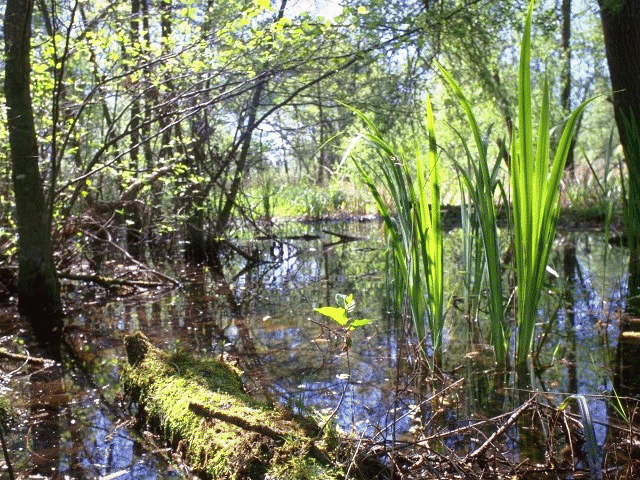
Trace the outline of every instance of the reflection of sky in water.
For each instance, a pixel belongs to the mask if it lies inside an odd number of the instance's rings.
[[[95,408],[92,417],[86,420],[89,424],[88,428],[83,425],[85,439],[84,444],[84,451],[86,455],[82,460],[86,472],[95,472],[101,476],[105,476],[120,472],[123,474],[113,479],[164,479],[181,478],[171,467],[159,465],[157,456],[144,454],[128,433],[127,428],[121,428],[114,432],[115,424],[110,420],[111,414],[102,411],[101,401],[98,397],[93,395],[81,402],[88,412]]]
[[[612,392],[611,373],[603,367],[610,361],[605,356],[602,334],[606,333],[609,348],[613,350],[617,344],[618,328],[614,313],[625,307],[621,299],[626,287],[624,271],[607,272],[608,278],[604,277],[601,265],[591,257],[591,248],[588,239],[586,243],[577,241],[575,268],[569,283],[572,303],[568,307],[572,312],[562,309],[558,312],[558,325],[560,332],[571,332],[575,337],[575,364],[577,384],[577,392],[563,391],[561,382],[559,392],[564,393],[576,393],[586,397],[593,420],[597,440],[600,445],[604,444],[608,430],[605,425],[608,421],[610,406],[604,401],[595,397],[599,394]]]
[[[243,304],[243,313],[252,341],[260,355],[260,365],[276,396],[297,411],[311,409],[328,414],[334,410],[345,393],[335,419],[343,430],[355,429],[372,437],[380,432],[379,440],[391,437],[393,421],[398,432],[407,432],[413,425],[413,417],[409,414],[415,403],[412,387],[404,377],[397,386],[400,393],[396,395],[396,356],[400,347],[406,352],[384,302],[383,256],[377,241],[346,244],[323,250],[320,242],[264,243],[261,256],[266,261],[250,272],[243,273],[233,280],[235,297]],[[112,304],[96,315],[98,323],[111,321],[114,329],[125,332],[140,328],[154,336],[159,346],[181,337],[181,345],[215,355],[220,342],[216,336],[221,331],[241,355],[244,350],[242,331],[233,321],[224,298],[215,297],[215,287],[207,285],[196,293],[188,290],[176,291],[143,307]],[[599,275],[600,260],[578,249],[578,272],[574,273],[574,304],[578,393],[589,395],[611,389],[610,372],[604,372],[601,340],[594,326],[600,318],[602,299],[619,302],[623,274],[611,275],[604,288]],[[101,410],[99,397],[94,393],[83,399],[81,408],[91,412],[82,429],[82,464],[86,471],[104,475],[125,470],[124,479],[180,478],[177,474],[165,471],[167,466],[140,452],[125,428],[108,438],[113,426],[111,413]],[[328,332],[337,326],[312,310],[318,306],[333,305],[335,293],[354,294],[358,306],[353,318],[372,318],[373,323],[353,333],[348,366],[346,355],[342,352],[343,340]],[[445,426],[454,428],[464,423],[467,416],[493,403],[504,409],[504,398],[493,390],[493,383],[485,378],[475,379],[470,376],[459,398],[470,405],[448,408],[441,416]],[[466,365],[460,332],[446,329],[446,342],[452,345],[446,354],[454,365]],[[548,341],[552,351],[567,336],[568,320],[566,311],[561,309],[553,338]],[[544,375],[558,378],[558,391],[567,390],[567,367],[557,364]],[[609,406],[599,400],[589,400],[594,420],[607,419]],[[600,443],[604,441],[606,429],[598,425],[596,432]],[[446,445],[454,449],[461,438],[448,438]],[[424,422],[433,414],[431,406],[426,404]],[[218,328],[201,332],[206,322],[213,324]],[[609,338],[616,339],[615,327],[609,326]],[[370,237],[375,239],[378,226],[372,224]],[[347,389],[345,377],[349,372],[350,382]],[[236,272],[244,267],[239,262]],[[614,302],[611,311],[619,306]]]
[[[377,338],[359,352],[351,351],[351,383],[345,392],[337,417],[340,426],[347,430],[353,427],[370,436],[383,429],[390,421],[394,405],[393,390],[389,384],[389,378],[394,377],[396,338],[393,334],[381,335],[367,331]],[[597,395],[607,388],[610,374],[604,371],[602,338],[596,333],[596,324],[601,319],[603,298],[614,300],[620,296],[623,274],[617,271],[618,278],[610,277],[606,286],[593,284],[601,282],[598,259],[584,257],[590,253],[578,248],[577,269],[574,273],[573,309],[575,325],[574,330],[578,344],[577,363],[578,394]],[[281,324],[280,329],[252,330],[268,350],[290,349],[286,356],[290,377],[274,374],[278,392],[285,401],[291,404],[301,403],[325,413],[334,409],[341,397],[346,382],[338,377],[347,373],[346,362],[338,357],[339,347],[334,347],[333,360],[322,365],[320,371],[298,365],[301,357],[309,356],[305,352],[311,339],[308,328],[292,328]],[[313,280],[325,277],[322,262],[316,261],[312,276],[307,262],[313,262],[310,257],[297,256],[285,258],[279,268],[272,269],[265,282],[267,290],[292,285],[304,285]],[[408,430],[412,425],[411,417],[405,415],[412,404],[411,394],[398,400],[396,416],[403,419],[395,426],[400,432]],[[590,405],[594,420],[607,421],[609,407],[603,400],[591,400]],[[562,336],[568,327],[566,311],[561,309],[558,315],[558,330],[561,336],[551,338],[548,343],[553,346],[563,342]],[[336,270],[332,280],[335,284],[335,293],[347,293],[338,286],[349,281],[349,274]],[[616,328],[614,322],[606,326],[609,337],[615,341],[609,346],[615,346]],[[445,330],[445,345],[457,341],[456,333]],[[606,436],[606,427],[600,426],[595,430],[601,444]],[[568,394],[564,378],[556,391]],[[565,367],[559,366],[554,368],[561,377],[566,377]],[[274,356],[269,363],[283,365]],[[456,425],[459,419],[452,413],[451,422]],[[540,311],[549,311],[557,300],[551,299],[553,304]],[[375,318],[381,318],[380,312],[369,314]],[[620,307],[614,303],[610,309]],[[449,439],[452,444],[459,440]]]
[[[63,409],[56,420],[57,426],[53,428],[47,424],[39,431],[37,421],[35,425],[30,427],[30,435],[38,435],[40,439],[39,445],[45,451],[34,451],[31,455],[45,459],[52,455],[59,455],[56,471],[65,476],[59,478],[92,479],[109,476],[115,480],[120,479],[173,479],[184,478],[174,471],[173,467],[161,462],[157,456],[148,454],[130,436],[126,427],[115,430],[113,414],[107,411],[103,400],[95,390],[86,391],[68,392],[73,397],[81,397],[78,401],[72,400],[68,406]],[[19,443],[15,443],[21,447],[11,449],[13,465],[19,468],[22,463],[18,458],[19,454],[29,454],[32,447],[24,450],[24,439]],[[112,388],[118,388],[117,382]]]

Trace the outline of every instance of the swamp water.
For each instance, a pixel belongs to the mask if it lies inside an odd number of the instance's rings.
[[[62,367],[28,375],[25,364],[2,384],[3,393],[24,420],[6,434],[13,470],[38,478],[166,479],[183,477],[167,449],[150,433],[143,439],[129,429],[130,410],[122,400],[118,366],[124,361],[123,336],[141,329],[155,345],[166,350],[178,348],[212,356],[223,355],[244,370],[247,388],[258,396],[273,399],[298,412],[317,412],[321,417],[333,414],[339,428],[380,441],[410,441],[513,410],[524,396],[509,386],[513,383],[494,370],[485,327],[474,324],[461,312],[460,230],[451,230],[445,238],[446,295],[451,298],[445,335],[444,379],[437,382],[421,380],[408,349],[407,330],[394,318],[386,292],[382,226],[377,221],[315,224],[288,224],[285,241],[252,241],[253,252],[262,260],[249,270],[244,259],[230,253],[219,260],[224,273],[214,273],[210,267],[186,268],[172,273],[184,280],[185,288],[86,306],[67,320],[77,327],[77,342],[86,344],[80,359],[67,359]],[[606,245],[602,234],[595,232],[560,232],[552,261],[559,278],[552,279],[539,318],[554,318],[539,351],[540,372],[535,377],[537,391],[585,394],[595,421],[598,443],[604,443],[612,404],[603,394],[612,391],[612,369],[618,335],[617,317],[626,276],[627,250]],[[335,295],[353,293],[357,304],[351,318],[370,318],[373,322],[353,332],[349,349],[337,325],[313,311],[314,307],[335,306]],[[478,444],[466,434],[443,439],[440,452],[465,453]],[[21,328],[15,315],[1,318],[2,346],[11,351],[20,351],[8,336]],[[512,436],[514,457],[529,455],[523,434]],[[565,396],[550,393],[550,401],[561,402]],[[360,239],[344,242],[335,233]]]

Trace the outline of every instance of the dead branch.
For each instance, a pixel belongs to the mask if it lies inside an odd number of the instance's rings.
[[[499,428],[479,447],[465,458],[465,461],[470,462],[482,454],[488,449],[492,442],[500,436],[517,421],[520,416],[530,407],[536,397],[533,396],[514,411],[505,423]]]
[[[121,253],[130,261],[139,267],[174,285],[176,287],[181,287],[182,283],[178,280],[170,276],[164,274],[133,258],[125,249],[121,247],[111,240],[106,240],[110,245]],[[103,239],[99,239],[94,235],[88,232],[84,232],[89,236],[100,241],[104,241]]]
[[[53,360],[45,358],[39,357],[35,357],[28,355],[13,353],[6,350],[0,347],[0,357],[23,362],[28,363],[40,365],[49,365],[55,363]]]
[[[189,401],[189,410],[190,410],[198,415],[217,419],[236,426],[244,430],[255,432],[268,437],[274,440],[281,440],[287,433],[280,432],[265,425],[252,424],[243,418],[233,415],[223,413],[201,403],[193,401]]]
[[[128,286],[146,288],[155,288],[165,286],[167,283],[159,282],[140,281],[132,280],[128,280],[112,278],[96,275],[76,274],[69,272],[62,272],[58,274],[59,278],[89,282],[94,283],[106,289],[116,286]]]

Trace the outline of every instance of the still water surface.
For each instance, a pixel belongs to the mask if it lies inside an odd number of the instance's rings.
[[[296,411],[326,415],[333,413],[340,428],[381,440],[429,433],[462,425],[472,417],[483,418],[510,410],[519,398],[492,366],[485,327],[469,320],[461,311],[460,231],[452,230],[446,235],[446,286],[450,301],[445,339],[444,369],[448,374],[442,383],[425,387],[412,361],[410,332],[392,315],[386,288],[382,226],[376,222],[287,225],[289,240],[248,242],[260,262],[248,269],[246,260],[230,253],[221,259],[222,275],[208,267],[174,267],[173,274],[184,280],[185,288],[90,305],[69,319],[78,329],[78,342],[86,342],[86,355],[81,362],[68,359],[58,373],[60,380],[47,386],[35,375],[18,375],[2,388],[27,422],[15,426],[8,437],[14,470],[60,478],[182,478],[170,461],[170,452],[159,447],[150,453],[148,439],[142,441],[126,424],[130,411],[122,399],[118,381],[120,364],[124,361],[123,336],[141,329],[159,348],[179,348],[211,356],[223,354],[245,371],[246,386],[258,396],[279,401]],[[625,286],[626,250],[606,245],[602,235],[593,231],[560,233],[552,266],[560,278],[550,276],[548,293],[540,310],[541,322],[555,318],[540,349],[540,364],[544,366],[534,387],[552,392],[591,394],[590,408],[596,419],[607,420],[609,406],[597,395],[612,389],[611,361],[615,356],[617,333],[616,316]],[[357,305],[351,317],[373,319],[370,324],[353,332],[350,349],[337,326],[313,311],[315,307],[335,305],[335,294],[354,294]],[[442,389],[461,379],[437,405],[420,403],[430,388]],[[4,319],[4,347],[15,350],[8,335],[20,327],[17,318]],[[468,439],[451,437],[445,447],[464,451],[471,447]],[[608,433],[603,425],[596,430],[600,443]],[[334,233],[359,238],[345,243]]]

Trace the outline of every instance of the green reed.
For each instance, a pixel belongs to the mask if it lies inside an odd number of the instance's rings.
[[[411,162],[404,153],[388,143],[370,120],[360,112],[354,110],[366,124],[366,130],[361,136],[376,147],[382,155],[375,170],[382,175],[382,182],[391,200],[391,208],[387,205],[370,174],[360,162],[355,162],[360,174],[370,190],[385,225],[389,248],[393,256],[394,292],[397,306],[408,304],[422,357],[428,361],[426,321],[433,351],[433,363],[440,366],[442,356],[442,337],[444,321],[443,265],[443,238],[440,207],[440,186],[434,118],[429,98],[426,105],[427,114],[428,146],[426,166],[422,152],[415,151],[415,161]]]
[[[456,132],[461,139],[467,158],[466,166],[454,158],[454,162],[458,171],[461,175],[467,191],[475,207],[474,218],[478,224],[484,249],[484,264],[486,268],[488,284],[488,302],[491,331],[490,341],[494,348],[496,360],[499,365],[506,365],[508,357],[508,337],[506,333],[505,311],[503,298],[502,273],[495,204],[495,193],[498,186],[497,176],[500,163],[499,156],[490,170],[487,152],[488,148],[487,142],[482,139],[479,127],[470,104],[457,83],[449,73],[441,67],[440,69],[447,82],[457,97],[466,115],[474,140],[478,156],[474,157],[467,142],[460,133]],[[465,238],[470,233],[466,231]]]
[[[534,2],[532,0],[527,13],[520,54],[518,92],[518,121],[512,137],[510,178],[511,188],[517,292],[517,306],[516,315],[517,331],[516,362],[519,367],[523,366],[532,349],[539,302],[544,282],[547,264],[554,240],[559,212],[559,187],[577,121],[589,101],[583,102],[569,117],[565,124],[553,160],[550,155],[550,133],[549,93],[548,82],[544,83],[537,135],[533,135],[532,104],[530,69],[531,27]]]
[[[516,324],[517,328],[516,365],[522,369],[532,351],[538,308],[550,253],[553,245],[559,213],[559,187],[577,121],[591,99],[584,102],[569,116],[564,126],[553,159],[550,153],[549,83],[544,83],[537,135],[533,128],[530,64],[532,15],[534,4],[532,0],[527,11],[520,55],[518,90],[518,122],[513,132],[510,155],[510,184],[516,280]],[[377,166],[392,201],[394,217],[371,177],[360,163],[356,165],[372,194],[385,224],[393,259],[396,303],[407,301],[423,355],[426,359],[426,331],[423,319],[427,318],[436,364],[441,360],[444,316],[442,234],[440,220],[440,190],[434,116],[427,98],[427,117],[429,141],[427,175],[421,155],[416,155],[415,177],[405,156],[385,141],[373,123],[361,113],[354,110],[367,125],[367,132],[361,135],[381,151],[382,159]],[[470,104],[451,75],[441,67],[441,72],[463,108],[473,135],[477,157],[472,154],[469,145],[460,134],[467,158],[467,167],[454,160],[474,207],[482,239],[487,276],[491,340],[498,364],[507,365],[509,338],[506,327],[501,262],[496,220],[495,194],[500,184],[497,179],[499,161],[490,170],[487,154],[487,142],[483,140]]]
[[[590,480],[602,480],[602,471],[600,457],[600,448],[598,444],[590,409],[585,396],[577,393],[566,398],[559,407],[559,411],[567,408],[571,400],[576,400],[579,407],[585,439],[584,448],[585,453],[590,472]]]

